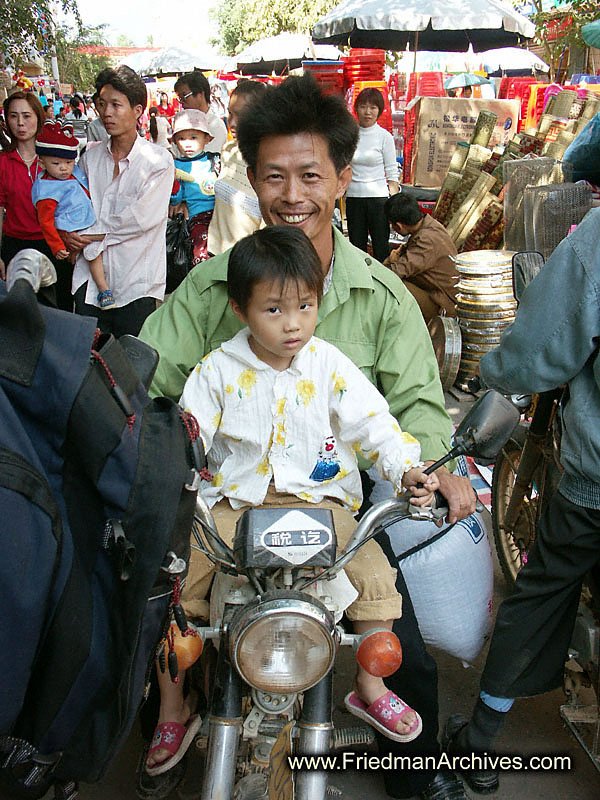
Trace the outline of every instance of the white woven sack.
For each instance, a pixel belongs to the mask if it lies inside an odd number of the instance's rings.
[[[493,559],[483,517],[477,513],[455,525],[447,534],[400,561],[398,565],[405,579],[424,641],[456,657],[468,665],[475,661],[489,636],[492,624],[493,580]],[[386,528],[392,548],[398,556],[441,532],[434,524],[424,521],[405,520]],[[373,468],[369,473],[372,478],[378,477],[371,496],[372,503],[394,496],[391,483],[381,480]]]

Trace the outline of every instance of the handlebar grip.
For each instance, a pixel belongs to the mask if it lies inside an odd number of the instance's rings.
[[[436,490],[430,507],[435,509],[448,508],[448,504],[446,499],[442,493],[438,490]],[[420,489],[423,488],[423,483],[420,482],[415,485]]]
[[[434,497],[431,506],[433,508],[439,509],[443,508],[447,509],[448,505],[447,501],[443,494],[439,490],[435,490]]]
[[[473,375],[467,382],[467,386],[470,392],[476,394],[480,391],[486,387],[480,375]]]

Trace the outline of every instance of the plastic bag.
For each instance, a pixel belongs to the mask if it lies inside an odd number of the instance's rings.
[[[408,556],[399,559],[398,564],[407,585],[421,633],[424,641],[458,658],[466,665],[474,662],[489,636],[492,625],[493,579],[493,562],[491,550],[482,516],[476,513],[454,525],[446,534]],[[393,550],[397,557],[440,534],[440,529],[432,523],[407,519],[385,528]],[[393,487],[389,482],[381,480],[373,467],[369,472],[370,477],[377,478],[370,500],[376,502],[393,496]],[[466,475],[466,464],[460,459],[456,474]]]
[[[166,274],[166,294],[174,291],[186,276],[193,266],[193,245],[188,231],[187,222],[183,213],[178,213],[167,220],[166,235],[167,269]]]

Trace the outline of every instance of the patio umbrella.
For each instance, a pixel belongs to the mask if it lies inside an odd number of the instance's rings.
[[[344,0],[316,23],[311,32],[314,42],[391,50],[404,50],[407,44],[414,50],[467,51],[470,42],[476,52],[491,48],[518,44],[521,40],[534,37],[536,26],[502,0]]]
[[[500,70],[505,70],[509,71],[518,70],[534,70],[544,72],[549,72],[550,67],[532,52],[523,48],[509,47],[505,47],[481,52],[479,56],[486,72],[491,73]]]
[[[301,66],[302,60],[309,59],[337,60],[342,56],[342,52],[336,47],[331,45],[315,45],[308,35],[285,32],[278,35],[262,39],[253,43],[238,54],[232,57],[229,63],[229,68],[237,69],[244,74],[269,73],[273,71],[278,73]]]
[[[600,48],[600,19],[596,20],[583,26],[581,30],[582,36],[586,44],[591,47]]]
[[[224,56],[209,48],[205,48],[192,52],[175,47],[162,48],[158,53],[154,53],[143,69],[144,73],[149,75],[161,73],[186,72],[191,71],[196,68],[207,70],[223,68],[229,57]]]
[[[444,89],[453,89],[464,88],[468,86],[482,85],[491,83],[491,81],[482,76],[470,73],[460,73],[453,76],[444,82]]]

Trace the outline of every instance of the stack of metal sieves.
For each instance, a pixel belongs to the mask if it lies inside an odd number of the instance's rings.
[[[528,186],[524,189],[523,198],[526,249],[540,251],[546,260],[558,245],[568,234],[572,225],[577,225],[592,207],[593,194],[591,186],[582,182],[575,183],[556,183],[543,186]]]
[[[473,375],[480,359],[484,354],[498,345],[503,331],[514,320],[517,304],[514,298],[512,280],[512,251],[478,250],[459,254],[455,258],[457,270],[460,276],[458,287],[457,312],[462,338],[461,359],[456,382],[461,389]]]

